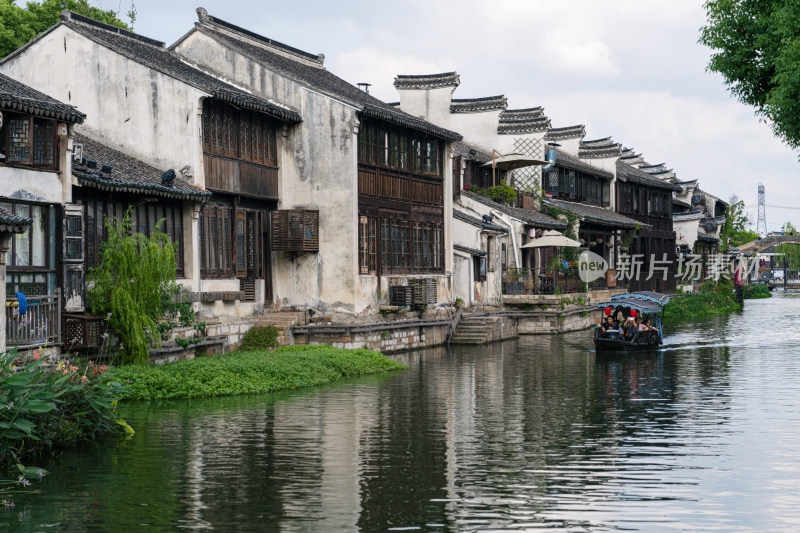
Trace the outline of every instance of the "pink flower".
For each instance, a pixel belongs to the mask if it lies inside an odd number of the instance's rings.
[[[81,376],[81,382],[84,382],[84,384],[87,380],[88,379],[86,375],[82,375],[84,376]]]

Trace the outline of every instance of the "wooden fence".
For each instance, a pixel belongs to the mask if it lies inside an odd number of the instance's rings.
[[[31,296],[27,298],[28,306],[26,314],[20,316],[17,298],[6,298],[6,322],[7,326],[6,337],[8,346],[32,346],[48,344],[61,344],[61,297],[60,290],[56,290],[56,294],[41,296]]]

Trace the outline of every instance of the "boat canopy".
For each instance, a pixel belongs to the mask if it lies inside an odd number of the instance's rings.
[[[659,314],[670,300],[669,296],[654,292],[648,291],[640,291],[612,296],[610,301],[596,304],[598,307],[603,308],[610,307],[614,308],[633,309],[644,314]]]

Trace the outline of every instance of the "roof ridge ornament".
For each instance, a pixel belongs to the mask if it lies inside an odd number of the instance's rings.
[[[207,11],[204,7],[199,7],[195,9],[198,16],[198,21],[201,23],[208,23],[210,20],[210,18]]]

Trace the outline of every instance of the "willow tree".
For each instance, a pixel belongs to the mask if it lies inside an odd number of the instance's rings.
[[[89,301],[92,313],[108,317],[108,323],[122,343],[122,362],[132,364],[148,364],[150,345],[160,345],[159,325],[174,309],[173,297],[180,291],[175,279],[176,267],[176,255],[175,248],[169,236],[159,231],[160,221],[149,236],[132,231],[131,214],[129,209],[122,219],[112,219],[105,221],[108,237],[100,249],[99,266],[89,271]]]

